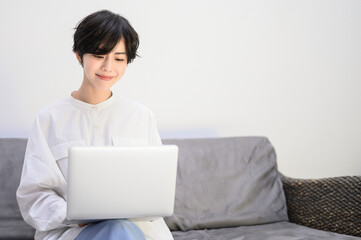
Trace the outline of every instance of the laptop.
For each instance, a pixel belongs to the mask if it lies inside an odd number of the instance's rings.
[[[111,146],[103,147],[71,147],[69,150],[68,174],[67,217],[63,224],[86,223],[95,222],[107,219],[131,219],[135,221],[153,220],[158,218],[173,215],[174,207],[178,155],[178,147],[174,145],[165,145],[163,146],[138,146],[116,147]]]

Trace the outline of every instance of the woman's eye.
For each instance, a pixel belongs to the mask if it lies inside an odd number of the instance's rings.
[[[125,60],[123,59],[116,59],[116,61],[117,61],[121,62]]]
[[[99,55],[93,55],[94,57],[99,58],[103,58],[103,56]]]

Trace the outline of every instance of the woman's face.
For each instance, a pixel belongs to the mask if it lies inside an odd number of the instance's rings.
[[[125,44],[123,37],[112,51],[106,55],[97,55],[88,53],[83,55],[84,82],[87,86],[96,90],[107,91],[122,77],[126,70],[127,64],[127,58]],[[78,59],[81,58],[77,55]]]

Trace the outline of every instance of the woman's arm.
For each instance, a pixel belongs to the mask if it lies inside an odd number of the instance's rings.
[[[53,229],[64,227],[62,223],[66,216],[66,202],[60,194],[64,192],[65,180],[53,157],[40,125],[38,117],[35,121],[31,132],[29,138],[26,151],[20,184],[17,191],[17,199],[22,216],[26,222],[39,231],[47,231]]]

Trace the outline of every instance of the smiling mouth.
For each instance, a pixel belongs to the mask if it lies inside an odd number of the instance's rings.
[[[96,76],[102,80],[107,81],[109,81],[113,79],[113,77],[112,76],[108,76],[100,75],[96,74]]]

